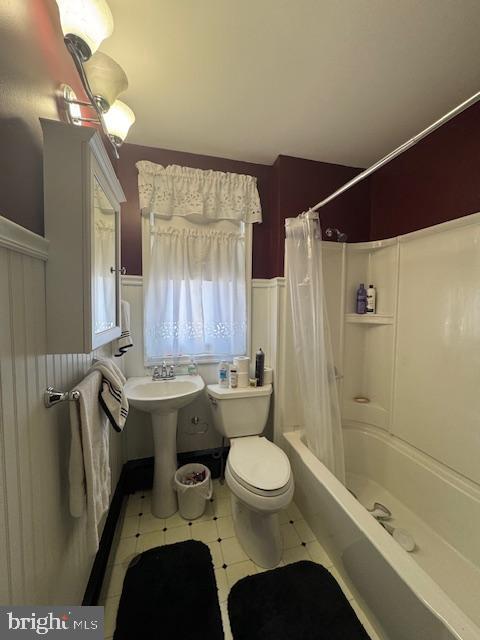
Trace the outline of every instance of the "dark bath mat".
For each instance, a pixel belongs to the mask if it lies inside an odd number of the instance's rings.
[[[137,637],[146,640],[170,640],[174,638],[185,640],[223,640],[224,636],[218,599],[215,576],[210,551],[206,545],[197,541],[187,541],[154,548],[139,555],[131,562],[126,574],[118,610],[114,640],[132,640]]]
[[[323,566],[309,561],[303,561],[245,578],[235,584],[229,593],[228,608],[232,633],[235,640],[369,640],[368,636],[335,579]]]

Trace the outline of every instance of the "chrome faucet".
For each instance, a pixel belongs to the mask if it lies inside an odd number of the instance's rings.
[[[154,366],[153,371],[152,377],[152,381],[171,380],[175,379],[175,367],[173,364],[168,367],[166,361],[163,361],[161,367],[157,366]]]
[[[167,366],[165,361],[163,361],[161,368],[161,379],[163,379],[163,380],[167,378]]]

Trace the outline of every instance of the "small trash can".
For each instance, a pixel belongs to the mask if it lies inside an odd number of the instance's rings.
[[[212,496],[212,483],[210,470],[204,465],[196,463],[192,463],[184,465],[177,470],[174,477],[174,487],[178,495],[179,510],[182,517],[188,520],[193,520],[203,515],[206,507],[206,503]]]

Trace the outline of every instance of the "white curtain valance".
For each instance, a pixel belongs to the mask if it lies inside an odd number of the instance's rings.
[[[139,174],[138,181],[140,204],[143,215],[170,218],[174,216],[182,216],[198,222],[225,220],[253,223],[262,221],[260,200],[255,177],[246,175],[209,170],[196,169],[174,165],[164,166],[147,161],[140,161],[136,164]]]

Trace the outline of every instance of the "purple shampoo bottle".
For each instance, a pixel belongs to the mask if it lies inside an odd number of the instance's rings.
[[[367,310],[367,292],[364,286],[364,283],[361,283],[357,291],[356,298],[356,314],[365,314]]]

